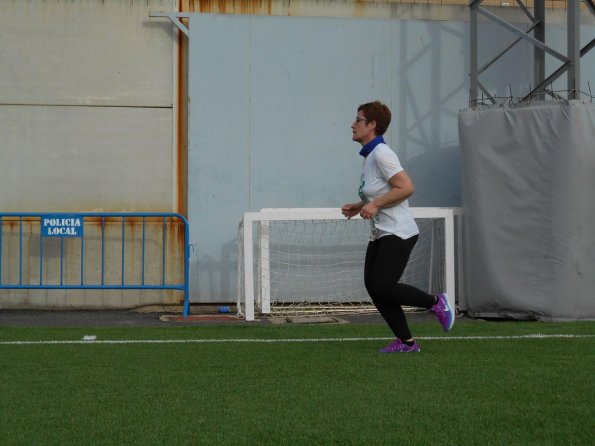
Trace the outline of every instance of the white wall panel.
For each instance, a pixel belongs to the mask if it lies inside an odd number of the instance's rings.
[[[150,19],[148,10],[172,10],[173,0],[151,0],[143,2],[113,0],[41,1],[24,0],[20,1],[1,1],[0,9],[0,104],[112,105],[172,107],[172,26],[170,21]]]
[[[171,109],[151,108],[128,108],[41,106],[0,106],[1,157],[0,168],[0,209],[6,212],[47,211],[171,211],[173,166]]]
[[[457,21],[299,17],[273,17],[238,15],[192,14],[190,20],[189,89],[190,93],[189,150],[189,216],[191,224],[191,239],[195,247],[191,270],[192,299],[196,301],[235,301],[235,247],[238,223],[244,211],[270,207],[338,207],[349,200],[356,200],[361,164],[358,145],[352,142],[350,126],[359,104],[376,99],[387,102],[393,110],[393,121],[386,137],[415,182],[416,192],[410,201],[413,206],[457,206],[461,205],[460,160],[457,120],[458,111],[468,105],[468,52],[469,30],[466,16]],[[483,78],[488,89],[507,93],[509,78],[515,83],[515,94],[528,90],[533,71],[528,65],[533,49],[520,44]],[[515,38],[494,24],[482,24],[480,37],[485,53],[494,55]],[[592,27],[585,26],[585,34],[592,35]]]
[[[395,139],[401,122],[416,122],[419,127],[428,127],[430,122],[420,122],[418,114],[432,116],[439,112],[430,97],[431,91],[416,91],[428,88],[420,79],[432,78],[431,68],[441,72],[441,60],[422,48],[420,54],[413,36],[424,35],[424,46],[430,48],[437,43],[427,37],[430,28],[439,24],[418,24],[416,33],[407,33],[406,22],[393,20],[205,15],[194,14],[190,20],[191,39],[190,46],[189,216],[191,223],[191,236],[196,256],[191,264],[191,295],[194,301],[233,300],[235,295],[235,266],[237,225],[244,211],[270,207],[332,207],[356,198],[361,165],[360,146],[351,140],[351,124],[361,103],[377,99],[390,103],[395,112],[394,121],[386,136],[406,164],[421,153],[431,156],[440,153],[440,136],[431,141],[406,139],[403,147]],[[456,176],[445,188],[433,190],[432,198],[442,197],[443,205],[456,204],[458,185]],[[460,68],[451,75],[464,79],[464,53],[457,54],[452,63]],[[459,97],[461,105],[466,102],[467,89],[459,85],[444,94]],[[421,166],[415,177],[421,183],[434,181]],[[402,28],[414,46],[402,48],[398,46]],[[413,83],[399,88],[398,80],[406,74]],[[409,71],[399,71],[397,64],[403,57]],[[407,146],[419,146],[420,150],[407,157]],[[450,151],[446,157],[451,164],[457,156]],[[455,40],[463,38],[460,22]],[[409,116],[399,116],[401,103]],[[452,113],[454,129],[456,133],[456,114]],[[417,100],[418,93],[428,101]]]

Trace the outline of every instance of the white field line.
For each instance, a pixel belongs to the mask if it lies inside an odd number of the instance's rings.
[[[61,345],[84,344],[104,344],[108,345],[129,344],[201,344],[224,343],[267,343],[271,344],[278,343],[311,343],[385,341],[395,339],[390,337],[343,337],[341,338],[298,338],[276,339],[174,339],[120,340],[55,340],[33,341],[0,341],[0,345]],[[416,337],[419,340],[442,341],[494,340],[541,340],[565,338],[595,338],[595,335],[555,334],[530,334],[526,335],[496,336],[427,336]]]

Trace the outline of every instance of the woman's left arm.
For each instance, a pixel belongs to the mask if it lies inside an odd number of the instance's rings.
[[[390,178],[388,182],[392,189],[368,203],[361,209],[360,214],[363,219],[373,219],[378,213],[380,209],[397,205],[409,198],[414,193],[414,185],[406,171],[402,170]]]

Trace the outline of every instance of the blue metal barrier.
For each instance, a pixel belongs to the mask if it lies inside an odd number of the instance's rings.
[[[185,217],[176,213],[0,213],[0,289],[94,289],[143,290],[147,289],[162,290],[179,290],[184,292],[184,300],[183,315],[188,316],[190,312],[189,293],[189,224]],[[175,221],[184,225],[183,256],[183,283],[169,283],[166,276],[167,232],[168,223],[172,226]],[[147,222],[162,224],[161,243],[161,277],[158,283],[148,283],[145,274],[147,243],[146,232]],[[120,277],[117,283],[106,283],[106,222],[121,224],[121,256]],[[91,284],[86,278],[85,250],[86,246],[85,227],[100,224],[100,237],[101,255],[100,280]],[[126,281],[126,255],[125,242],[139,241],[126,238],[126,225],[135,225],[142,221],[140,272],[140,281]],[[31,240],[39,235],[39,251],[35,248],[26,260],[39,256],[39,281],[28,278],[28,283],[24,283],[23,270],[24,253],[23,248],[23,225],[25,221],[29,226],[39,227],[39,232],[29,234],[28,244],[31,245]],[[80,274],[75,283],[65,283],[64,271],[65,253],[65,239],[80,238]],[[44,280],[44,241],[49,239],[59,240],[59,279],[52,283]],[[6,237],[12,244],[18,236],[18,280],[7,280],[3,275],[4,270],[10,271],[16,261],[9,256],[12,248],[7,246]],[[8,250],[8,256],[3,254]]]

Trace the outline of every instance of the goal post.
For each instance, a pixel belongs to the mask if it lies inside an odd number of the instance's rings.
[[[255,212],[245,212],[238,232],[238,313],[244,313],[246,321],[254,321],[256,312],[267,314],[280,302],[301,300],[308,304],[318,304],[322,302],[349,303],[353,301],[372,303],[363,288],[363,264],[371,223],[358,216],[347,221],[338,208],[270,208]],[[414,251],[428,251],[417,267],[423,271],[409,280],[422,280],[422,288],[435,292],[446,291],[454,309],[456,288],[455,267],[455,208],[413,207],[409,208],[420,227],[420,238]],[[401,281],[408,283],[407,273],[409,265]],[[421,222],[430,222],[422,227]]]

